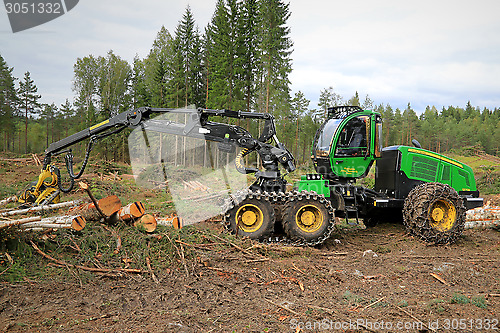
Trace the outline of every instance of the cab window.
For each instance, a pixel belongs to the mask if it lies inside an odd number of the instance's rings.
[[[365,156],[368,150],[368,137],[370,129],[369,126],[369,117],[365,116],[361,116],[351,119],[342,130],[336,146],[335,156],[343,156],[348,157]]]
[[[318,157],[325,157],[329,155],[331,142],[334,134],[339,124],[341,123],[342,119],[329,119],[325,124],[319,136],[315,145],[315,155]]]

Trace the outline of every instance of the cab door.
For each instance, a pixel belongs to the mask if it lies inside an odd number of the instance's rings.
[[[357,178],[365,176],[368,172],[373,162],[373,151],[375,147],[370,150],[371,138],[376,136],[375,129],[372,137],[371,117],[366,115],[361,115],[348,118],[338,130],[337,135],[334,139],[330,153],[330,157],[331,165],[336,175],[341,178]],[[372,144],[375,146],[375,142]]]

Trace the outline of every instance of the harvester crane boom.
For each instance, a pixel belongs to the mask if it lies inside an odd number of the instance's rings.
[[[254,150],[261,156],[264,172],[254,168],[247,168],[238,163],[237,170],[243,173],[254,173],[258,180],[253,187],[263,191],[270,190],[285,190],[285,182],[280,174],[279,165],[283,167],[287,173],[295,170],[294,158],[284,145],[277,140],[274,116],[265,113],[225,110],[203,109],[181,109],[141,107],[133,110],[126,111],[90,127],[51,144],[45,151],[43,166],[38,182],[24,192],[20,201],[24,203],[32,202],[41,203],[51,194],[54,198],[59,195],[56,191],[66,193],[72,190],[75,180],[81,177],[87,164],[94,143],[100,139],[118,133],[127,128],[135,129],[139,127],[145,130],[217,142],[220,150],[228,152],[233,150],[236,145],[243,149],[237,157],[237,161]],[[251,133],[239,126],[211,121],[210,118],[215,116],[224,118],[264,120],[264,125],[262,133],[258,139],[254,138]],[[70,146],[89,139],[82,167],[76,175],[73,170],[73,155]],[[66,189],[62,186],[59,168],[52,164],[52,157],[66,152],[65,159],[66,166],[70,179],[70,185]],[[186,124],[154,116],[169,113],[186,115]],[[49,182],[43,182],[49,177],[53,179]],[[269,143],[271,139],[275,140],[275,145]],[[44,190],[51,187],[49,191]]]

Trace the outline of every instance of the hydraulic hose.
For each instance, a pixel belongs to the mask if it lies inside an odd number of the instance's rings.
[[[243,148],[240,152],[236,157],[235,162],[235,166],[237,171],[243,174],[255,173],[259,170],[255,168],[248,168],[244,166],[244,163],[243,158],[251,152],[253,151],[247,148]]]

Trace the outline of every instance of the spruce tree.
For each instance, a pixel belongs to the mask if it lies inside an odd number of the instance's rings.
[[[358,106],[362,105],[360,104],[359,95],[357,91],[356,91],[354,96],[349,99],[347,103],[347,105]]]
[[[27,71],[24,76],[23,80],[19,84],[19,88],[18,92],[20,99],[20,107],[24,110],[25,122],[25,153],[28,153],[28,120],[30,116],[35,115],[39,112],[40,105],[38,101],[42,96],[36,94],[38,89],[33,79],[31,79],[31,75],[29,71]]]
[[[258,27],[259,23],[258,10],[258,4],[257,0],[247,0],[242,3],[239,28],[240,28],[239,33],[242,46],[241,62],[242,70],[242,87],[241,87],[244,98],[245,109],[250,112],[254,102],[256,73],[257,69],[257,62],[259,55],[259,51],[258,47],[259,43]]]
[[[197,104],[201,103],[203,85],[201,69],[201,46],[200,33],[195,23],[190,7],[188,6],[182,20],[177,27],[175,34],[174,52],[179,66],[176,66],[174,74],[180,100],[182,106],[187,106],[191,104]]]
[[[289,36],[290,32],[290,28],[286,25],[287,21],[290,16],[289,5],[280,0],[261,0],[259,8],[259,17],[260,27],[259,31],[260,39],[260,55],[259,53],[260,80],[259,99],[261,111],[275,114],[279,110],[283,111],[289,108],[290,94],[290,87],[289,75],[292,69],[291,62],[291,56],[293,44]]]
[[[145,66],[145,61],[141,60],[137,55],[133,59],[131,82],[131,86],[132,104],[134,108],[145,106],[153,106],[151,103],[151,96],[148,92],[147,88]]]
[[[208,82],[208,89],[207,108],[231,108],[231,91],[232,83],[230,78],[233,61],[233,51],[234,45],[231,41],[231,27],[229,10],[226,6],[224,0],[218,0],[216,6],[215,12],[210,23],[206,30],[206,42]]]
[[[3,132],[4,142],[4,150],[8,150],[11,139],[13,139],[14,127],[14,117],[16,109],[16,105],[18,102],[17,94],[15,86],[15,79],[12,74],[13,68],[9,67],[3,57],[0,54],[0,132]]]
[[[147,57],[142,64],[136,61],[134,65],[134,75],[136,82],[136,104],[140,101],[154,107],[174,107],[176,98],[175,84],[173,83],[175,67],[174,50],[174,41],[169,31],[163,26],[162,26],[154,41],[151,49]],[[140,74],[143,69],[144,74]],[[141,68],[143,65],[144,69]]]

